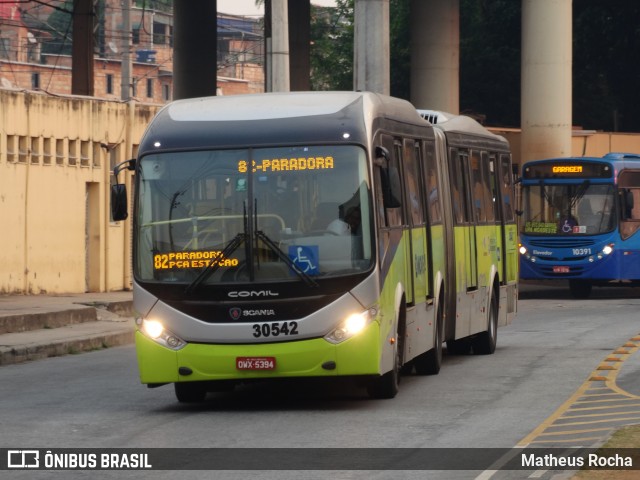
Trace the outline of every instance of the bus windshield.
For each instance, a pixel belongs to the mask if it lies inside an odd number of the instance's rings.
[[[613,185],[591,184],[587,181],[580,184],[546,184],[542,182],[538,185],[529,185],[523,186],[522,194],[524,211],[520,232],[529,235],[533,234],[546,235],[570,235],[574,234],[587,235],[599,234],[611,231],[615,226],[614,203],[614,190]]]
[[[365,151],[360,147],[343,145],[173,152],[148,155],[140,159],[137,198],[135,274],[138,281],[184,283],[192,287],[198,284],[268,282],[305,282],[315,285],[318,279],[362,273],[372,268],[374,245],[370,183]]]

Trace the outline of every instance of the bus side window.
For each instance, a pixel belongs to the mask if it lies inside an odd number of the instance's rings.
[[[451,160],[449,163],[450,176],[451,182],[451,190],[453,210],[456,224],[460,225],[465,223],[468,221],[466,213],[466,194],[464,178],[463,157],[457,149],[451,148],[449,157]]]
[[[471,192],[472,198],[472,221],[475,217],[478,223],[485,223],[487,220],[487,203],[486,199],[487,195],[486,189],[482,173],[482,166],[484,159],[478,151],[472,151],[470,160],[471,172],[471,180],[472,188]]]
[[[424,225],[425,223],[420,184],[420,179],[417,159],[420,152],[416,147],[417,145],[415,141],[408,139],[403,140],[404,152],[404,156],[406,181],[405,183],[409,213],[408,217],[411,219],[411,226],[417,226]]]
[[[438,224],[442,223],[442,219],[440,201],[440,193],[438,187],[435,153],[435,147],[433,142],[425,142],[424,154],[425,158],[426,191],[428,210],[431,224]]]
[[[491,156],[486,152],[482,152],[482,158],[481,167],[483,179],[484,199],[484,204],[486,215],[486,220],[489,222],[494,222],[499,216],[496,210],[497,206],[496,201],[498,197],[495,186],[495,156]]]
[[[506,155],[500,155],[500,169],[498,174],[498,178],[500,182],[501,196],[505,222],[512,222],[514,219],[514,204],[513,206],[514,191],[512,171],[510,166],[509,157]]]
[[[376,153],[382,198],[384,217],[383,219],[386,226],[397,226],[402,225],[402,203],[401,184],[398,154],[402,154],[395,147],[392,152],[385,147],[377,147]],[[382,135],[383,143],[389,139],[393,142],[392,138],[386,135]]]
[[[622,188],[620,191],[620,206],[621,214],[620,233],[622,238],[625,239],[636,233],[640,228],[640,188]]]

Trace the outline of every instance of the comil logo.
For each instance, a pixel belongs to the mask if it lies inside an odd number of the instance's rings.
[[[40,464],[39,457],[41,453],[37,450],[8,450],[7,455],[7,468],[18,469],[39,468]]]
[[[228,293],[228,297],[233,298],[243,298],[264,297],[274,297],[279,296],[279,292],[274,292],[270,290],[254,290],[250,291],[232,291]]]

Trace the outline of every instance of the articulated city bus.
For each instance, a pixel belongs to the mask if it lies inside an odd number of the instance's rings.
[[[522,187],[523,213],[520,236],[520,278],[525,279],[562,279],[568,281],[572,295],[577,298],[589,298],[593,285],[640,285],[640,238],[637,234],[640,224],[640,154],[610,153],[600,158],[586,157],[558,158],[524,163],[522,170]]]
[[[141,381],[151,387],[173,383],[179,402],[203,401],[207,393],[257,379],[305,377],[349,377],[361,383],[375,399],[395,397],[401,373],[414,368],[418,374],[436,374],[440,369],[444,341],[450,351],[490,354],[495,350],[498,325],[507,324],[516,313],[517,245],[511,202],[513,191],[508,143],[466,117],[446,118],[436,127],[424,120],[408,102],[377,94],[356,92],[316,92],[217,97],[176,101],[164,107],[149,126],[141,142],[137,158],[116,167],[114,175],[126,168],[135,170],[133,230],[134,307],[137,313],[136,347]],[[113,220],[126,219],[126,193],[122,184],[112,187]]]

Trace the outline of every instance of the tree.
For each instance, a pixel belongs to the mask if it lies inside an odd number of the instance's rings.
[[[410,0],[390,0],[390,83],[390,89],[391,95],[408,100],[410,100],[410,75],[411,53],[410,8]]]
[[[51,35],[52,39],[44,42],[42,52],[57,55],[71,55],[72,49],[72,32],[74,3],[73,0],[67,0],[61,5],[55,9],[49,17],[45,28]]]
[[[310,34],[311,38],[310,61],[311,68],[310,77],[312,90],[353,90],[353,72],[354,4],[353,0],[336,0],[336,8],[328,8],[318,7],[312,4],[311,9],[311,26]]]

